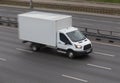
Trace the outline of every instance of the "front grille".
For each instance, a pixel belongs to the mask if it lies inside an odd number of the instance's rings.
[[[91,48],[91,44],[86,45],[84,46],[84,50],[90,49]]]

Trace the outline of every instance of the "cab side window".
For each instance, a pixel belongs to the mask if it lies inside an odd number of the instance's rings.
[[[68,44],[72,45],[71,44],[70,41],[68,39],[64,34],[60,33],[60,40],[65,43]]]

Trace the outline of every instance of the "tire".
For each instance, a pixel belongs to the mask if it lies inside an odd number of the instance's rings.
[[[32,44],[31,47],[32,51],[36,52],[36,50],[37,52],[39,48],[34,44]]]
[[[67,54],[68,58],[72,59],[75,58],[74,52],[72,51],[68,51]]]

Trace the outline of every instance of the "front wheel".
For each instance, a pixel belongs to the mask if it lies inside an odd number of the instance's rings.
[[[68,51],[67,54],[70,59],[76,58],[75,57],[74,52],[72,51]]]

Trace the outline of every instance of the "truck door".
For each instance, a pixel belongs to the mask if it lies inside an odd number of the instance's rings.
[[[61,51],[65,51],[72,45],[67,37],[62,33],[58,33],[58,40],[57,45],[58,49],[63,50]]]

